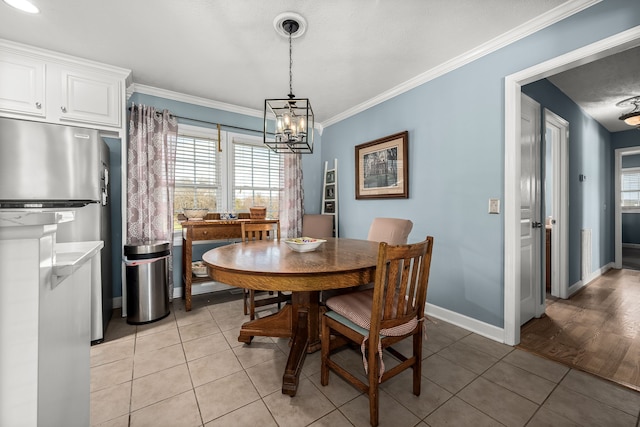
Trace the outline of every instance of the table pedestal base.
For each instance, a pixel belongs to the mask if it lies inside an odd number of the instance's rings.
[[[295,396],[297,389],[300,373],[307,353],[318,351],[321,346],[319,331],[319,318],[320,314],[319,303],[319,291],[311,292],[293,292],[292,297],[292,303],[284,306],[278,313],[248,322],[242,325],[238,341],[250,344],[254,336],[291,337],[291,347],[283,378],[282,393],[291,396]]]

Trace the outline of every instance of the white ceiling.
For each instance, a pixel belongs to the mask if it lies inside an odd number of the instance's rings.
[[[559,73],[547,79],[582,108],[585,112],[603,125],[609,132],[625,131],[633,128],[618,119],[620,115],[632,111],[631,107],[622,108],[615,106],[618,102],[631,97],[640,95],[640,46],[606,57],[579,67]]]
[[[284,98],[289,91],[288,40],[275,33],[272,21],[283,12],[292,11],[301,14],[307,21],[306,33],[293,41],[293,91],[299,97],[310,98],[317,122],[328,124],[353,111],[404,90],[410,84],[458,59],[475,55],[486,50],[487,46],[525,34],[539,22],[549,22],[593,2],[589,0],[368,0],[179,0],[32,0],[42,12],[34,16],[17,11],[0,1],[0,38],[36,46],[133,70],[134,83],[155,87],[260,111],[266,98]],[[590,100],[598,96],[591,78],[578,79],[569,74],[553,82],[573,98],[586,85],[591,89]],[[612,85],[616,81],[611,77],[606,81]]]

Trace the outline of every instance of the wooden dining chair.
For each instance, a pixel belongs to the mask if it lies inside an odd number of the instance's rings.
[[[243,243],[248,243],[263,240],[280,240],[280,223],[251,223],[241,222],[241,234]],[[256,292],[264,292],[251,289],[244,289],[243,296],[244,302],[243,307],[245,315],[249,315],[251,320],[255,320],[255,308],[277,303],[279,310],[282,302],[290,301],[291,296],[278,291],[277,294],[273,291],[263,291],[269,293],[270,297],[256,299]]]
[[[367,240],[381,242],[385,242],[391,245],[397,245],[406,244],[413,225],[412,220],[397,218],[386,218],[378,217],[373,219],[368,232]]]
[[[321,350],[321,385],[327,386],[330,369],[367,395],[370,403],[370,424],[377,427],[379,418],[379,384],[409,368],[413,368],[413,392],[417,397],[420,393],[423,331],[425,315],[424,311],[433,246],[433,238],[428,235],[425,241],[406,245],[389,245],[382,241],[379,246],[374,288],[336,296],[328,299],[325,303],[329,309],[322,317]],[[364,367],[367,374],[367,384],[337,363],[339,359],[330,357],[334,351],[353,341],[361,346]],[[405,356],[390,346],[408,338],[412,338],[413,348],[411,356]],[[397,365],[385,371],[382,354],[385,349],[401,362]]]
[[[323,239],[329,237],[333,237],[334,233],[334,216],[325,214],[304,214],[302,221],[302,236]]]
[[[367,240],[378,242],[385,242],[391,245],[397,245],[406,244],[413,225],[412,220],[397,218],[387,218],[377,217],[371,222],[368,233]],[[367,289],[371,289],[374,283],[369,283],[352,288],[323,290],[321,294],[322,301],[325,301],[334,296],[340,295],[345,293]]]

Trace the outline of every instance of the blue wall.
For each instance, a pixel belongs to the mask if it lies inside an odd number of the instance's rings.
[[[628,168],[636,168],[640,167],[640,154],[635,154],[637,155],[630,155],[622,156],[622,159],[621,166],[623,169]]]
[[[557,114],[569,122],[569,177],[568,182],[569,206],[569,286],[581,280],[580,260],[581,256],[581,229],[592,229],[592,265],[594,270],[614,261],[614,184],[611,171],[613,154],[610,148],[610,133],[581,109],[569,98],[550,82],[545,79],[522,87],[523,92],[541,104],[542,109],[546,108]],[[581,183],[578,178],[581,173],[588,178]]]
[[[614,150],[622,148],[638,147],[640,150],[640,130],[635,129],[631,129],[626,131],[621,132],[617,132],[612,135],[612,149]],[[631,156],[624,156],[627,157],[633,157]]]
[[[122,294],[122,217],[121,211],[122,205],[121,199],[122,189],[122,177],[121,173],[122,155],[122,144],[120,139],[104,137],[104,140],[110,151],[110,179],[111,197],[110,202],[112,246],[112,293],[113,297],[120,297]]]
[[[378,216],[411,218],[415,225],[409,239],[415,241],[429,234],[435,236],[434,251],[428,299],[430,303],[498,327],[504,325],[504,219],[502,215],[488,215],[487,210],[488,198],[504,198],[504,77],[640,24],[640,2],[633,0],[613,0],[603,2],[469,64],[325,129],[323,136],[322,160],[340,159],[341,171],[339,189],[341,213],[339,226],[343,237],[365,238],[371,220]],[[404,130],[409,132],[409,168],[410,198],[405,200],[354,200],[354,146]],[[573,125],[594,136],[578,154],[580,162],[574,167],[593,178],[586,184],[600,197],[607,194],[607,179],[598,180],[609,170],[590,156],[611,156],[606,148],[597,145],[606,142],[606,136],[592,124],[578,120]],[[610,222],[602,207],[590,212],[584,212],[583,225],[604,231]],[[571,195],[588,206],[599,204],[584,188]],[[604,262],[610,258],[611,242],[604,241],[596,262]]]

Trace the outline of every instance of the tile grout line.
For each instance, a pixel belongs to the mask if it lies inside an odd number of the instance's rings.
[[[184,357],[186,367],[189,374],[189,378],[191,385],[191,390],[193,394],[196,404],[201,424],[203,426],[205,425],[199,400],[198,400],[192,375],[191,371],[184,347],[184,342],[182,339],[182,335],[180,331],[180,326],[179,328],[177,321],[177,317],[175,320],[176,324],[176,328],[177,328],[183,355]]]

